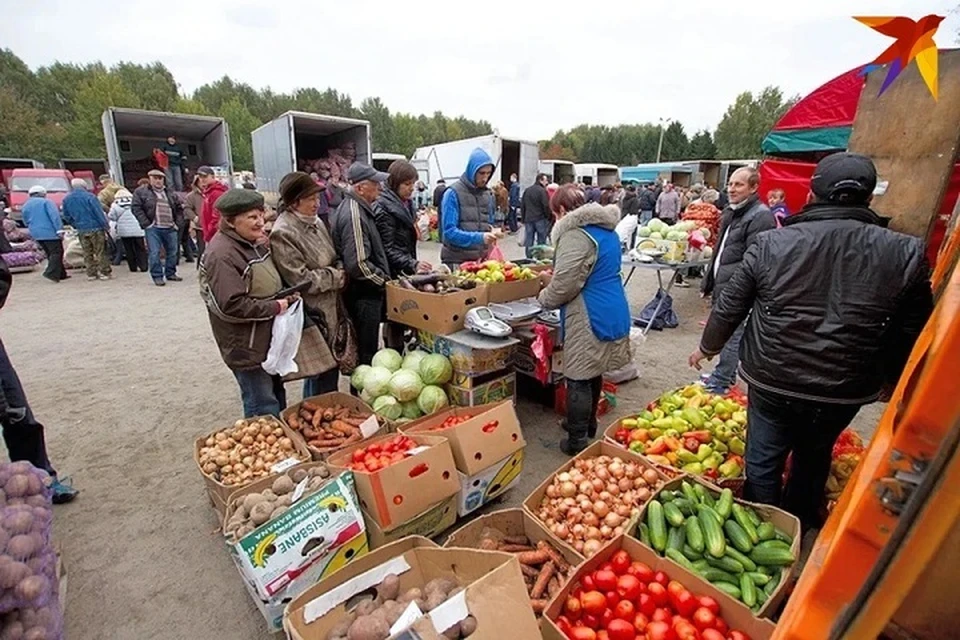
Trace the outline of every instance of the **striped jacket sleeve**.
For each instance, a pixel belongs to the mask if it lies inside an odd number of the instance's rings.
[[[380,287],[384,287],[389,276],[369,259],[371,248],[370,240],[363,231],[362,214],[359,204],[351,199],[349,203],[349,215],[338,221],[342,235],[340,239],[345,271],[352,280],[363,280]]]

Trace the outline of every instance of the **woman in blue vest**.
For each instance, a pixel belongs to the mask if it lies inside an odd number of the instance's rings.
[[[585,204],[584,193],[574,185],[561,186],[551,199],[551,208],[557,219],[550,236],[555,250],[553,276],[541,276],[547,285],[538,296],[543,308],[561,310],[567,393],[566,438],[561,441],[560,449],[569,455],[575,455],[584,449],[597,434],[597,408],[601,391],[603,373],[626,366],[631,360],[629,337],[631,322],[628,304],[620,277],[621,263],[620,241],[614,229],[621,215],[616,205]]]

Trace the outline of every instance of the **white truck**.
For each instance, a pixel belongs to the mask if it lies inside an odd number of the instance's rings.
[[[280,180],[288,173],[302,169],[303,161],[324,159],[331,150],[338,150],[348,146],[355,147],[356,161],[370,164],[372,159],[369,121],[305,112],[289,111],[253,131],[251,135],[254,166],[258,191],[277,192]]]
[[[372,165],[376,170],[385,172],[388,171],[390,165],[397,160],[408,160],[403,154],[389,153],[376,152],[372,154]]]
[[[174,136],[185,154],[184,166],[190,173],[184,177],[185,187],[196,168],[203,165],[219,168],[228,176],[233,173],[233,163],[228,126],[223,118],[216,117],[111,107],[102,114],[102,124],[110,173],[115,180],[132,190],[139,179],[145,177],[148,171],[157,167],[153,157],[153,151],[160,148],[170,136]]]
[[[581,182],[585,185],[593,185],[601,187],[614,184],[619,180],[619,167],[613,164],[595,163],[580,163],[574,165],[577,182]]]
[[[560,185],[574,182],[576,178],[575,164],[571,161],[551,159],[549,160],[541,160],[539,163],[539,172],[548,175],[551,182]]]
[[[539,148],[536,142],[510,138],[504,138],[495,133],[488,135],[421,147],[414,152],[411,161],[417,168],[421,179],[432,189],[441,178],[449,185],[458,179],[465,171],[470,153],[476,148],[482,148],[490,155],[495,164],[494,172],[489,183],[491,186],[501,181],[507,184],[511,174],[517,173],[519,184],[524,188],[533,184],[539,169]]]

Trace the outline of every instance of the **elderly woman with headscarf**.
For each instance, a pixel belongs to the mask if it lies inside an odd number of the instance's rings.
[[[281,201],[278,215],[270,234],[270,239],[274,264],[287,285],[294,286],[305,282],[309,285],[302,293],[305,314],[314,326],[305,326],[298,362],[300,378],[304,373],[303,397],[309,397],[338,390],[340,368],[336,355],[336,335],[343,319],[340,293],[345,285],[345,274],[336,252],[330,232],[318,215],[321,186],[305,172],[293,172],[283,177],[279,186]]]
[[[569,436],[560,442],[561,451],[574,456],[585,448],[597,432],[597,408],[602,387],[602,374],[628,365],[631,359],[629,336],[631,320],[628,304],[620,278],[621,258],[620,242],[615,230],[620,214],[617,205],[586,204],[583,192],[573,185],[563,185],[551,198],[551,208],[557,219],[550,238],[555,249],[553,276],[540,276],[547,285],[538,296],[543,309],[560,309],[564,345],[567,398],[566,430]]]
[[[206,304],[212,330],[224,361],[235,377],[240,388],[245,417],[264,415],[279,416],[280,411],[286,407],[286,396],[283,381],[279,375],[267,373],[262,366],[267,357],[272,339],[274,318],[285,312],[296,296],[276,299],[277,294],[283,290],[283,281],[272,260],[264,227],[264,199],[258,192],[242,189],[231,189],[218,198],[215,205],[219,213],[218,230],[207,245],[199,269],[200,294]]]

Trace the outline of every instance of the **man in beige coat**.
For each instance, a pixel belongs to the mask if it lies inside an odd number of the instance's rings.
[[[338,390],[339,368],[332,346],[340,324],[340,293],[345,284],[345,276],[328,229],[318,217],[320,187],[304,172],[292,172],[283,178],[279,186],[281,201],[280,212],[270,234],[272,258],[286,285],[291,286],[308,283],[302,294],[306,316],[315,323],[314,327],[305,327],[302,340],[313,344],[298,354],[298,366],[313,374],[304,379],[303,398]],[[307,353],[311,354],[308,362],[299,360]]]

